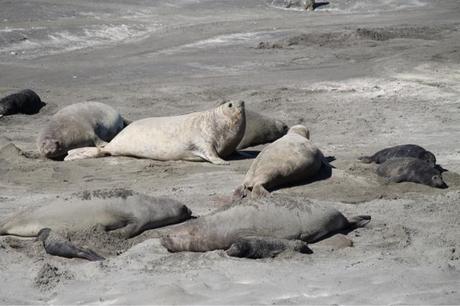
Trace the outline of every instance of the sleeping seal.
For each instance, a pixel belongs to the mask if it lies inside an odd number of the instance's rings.
[[[286,135],[265,147],[256,158],[251,165],[245,177],[242,185],[236,188],[234,192],[234,198],[241,198],[246,196],[248,191],[251,192],[251,197],[260,197],[268,194],[270,189],[284,184],[293,183],[312,177],[318,173],[323,163],[328,164],[320,150],[310,140],[310,132],[302,125],[296,125],[291,127]]]
[[[408,157],[417,158],[425,161],[433,165],[437,164],[434,154],[420,146],[412,144],[406,144],[404,145],[399,145],[392,147],[386,148],[377,152],[371,156],[363,156],[358,159],[364,163],[375,163],[379,164],[383,163],[388,160],[394,158],[401,158]]]
[[[222,159],[233,153],[243,136],[245,128],[245,110],[243,101],[234,102],[230,101],[207,111],[197,112],[178,116],[145,118],[132,123],[103,148],[83,148],[71,150],[65,160],[72,160],[105,156],[131,156],[165,161],[169,160],[208,161],[214,164],[222,165],[230,163]]]
[[[389,181],[397,183],[402,182],[413,182],[439,188],[448,188],[442,177],[441,170],[437,167],[423,160],[416,158],[406,157],[408,158],[396,158],[390,159],[381,164],[377,169],[377,174],[380,176],[385,178]]]
[[[239,201],[220,211],[171,227],[161,239],[162,245],[172,252],[187,251],[202,252],[220,249],[227,250],[227,254],[231,256],[255,258],[273,256],[284,250],[289,249],[307,253],[312,252],[307,248],[307,243],[312,243],[340,231],[349,231],[363,226],[369,222],[371,216],[359,216],[348,219],[338,211],[331,207],[314,203],[308,201],[280,195],[272,195],[268,197],[257,199],[246,199]]]
[[[39,112],[42,107],[46,105],[46,103],[42,102],[40,98],[32,89],[26,89],[19,92],[9,95],[5,97],[0,100],[0,117],[19,113],[26,114],[35,114]]]
[[[70,105],[57,112],[51,119],[51,120],[40,133],[37,140],[37,146],[40,153],[47,158],[62,159],[67,153],[71,149],[88,146],[103,146],[122,130],[129,123],[123,119],[119,112],[114,109],[110,106],[99,102],[85,102]]]

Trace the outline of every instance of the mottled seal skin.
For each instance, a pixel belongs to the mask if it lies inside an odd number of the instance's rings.
[[[412,144],[405,144],[392,147],[386,148],[377,152],[371,156],[364,156],[359,158],[360,161],[364,163],[375,163],[379,164],[383,163],[388,160],[394,158],[403,158],[407,157],[416,158],[423,160],[433,165],[437,164],[434,154],[420,146]]]
[[[171,199],[160,197],[150,197],[146,195],[135,193],[130,193],[123,195],[107,193],[94,193],[90,198],[83,198],[73,197],[66,201],[57,199],[47,205],[22,211],[0,222],[0,235],[12,235],[24,237],[36,237],[42,228],[48,228],[59,233],[75,232],[99,226],[108,231],[113,231],[121,237],[128,238],[135,236],[146,230],[180,222],[191,217],[191,211],[183,204]]]
[[[438,188],[446,188],[448,187],[444,181],[443,182],[441,171],[436,167],[430,163],[428,163],[424,160],[416,158],[393,158],[395,159],[390,159],[381,164],[377,169],[377,174],[382,177],[383,177],[392,182],[398,183],[401,182],[411,182],[418,183]]]
[[[221,165],[230,164],[222,159],[233,153],[243,137],[245,126],[245,110],[243,101],[229,101],[208,111],[198,112],[179,116],[165,117],[157,117],[142,119],[132,123],[115,137],[112,141],[102,148],[81,148],[70,151],[65,160],[72,160],[105,156],[131,156],[165,161],[170,160],[205,161]]]
[[[237,147],[238,150],[253,146],[272,142],[278,139],[286,134],[289,128],[285,123],[280,120],[270,118],[250,110],[246,110],[246,126],[243,138]]]
[[[39,231],[38,236],[38,240],[41,241],[46,252],[47,253],[54,256],[58,256],[68,258],[80,258],[85,259],[91,261],[95,261],[104,260],[105,258],[99,255],[93,251],[85,248],[79,247],[73,244],[68,240],[62,236],[48,228],[44,228]]]
[[[34,91],[30,89],[26,89],[19,92],[9,95],[5,97],[0,100],[0,117],[4,116],[9,115],[20,113],[29,115],[38,113],[42,107],[46,105]]]
[[[312,243],[340,231],[346,231],[363,226],[369,222],[371,216],[359,216],[349,219],[332,207],[318,204],[296,198],[279,195],[271,195],[271,196],[258,199],[245,199],[235,203],[227,208],[205,216],[172,227],[165,236],[161,238],[162,245],[172,252],[187,251],[202,252],[220,249],[226,250],[229,255],[233,256],[254,258],[272,256],[286,249],[296,250],[305,253],[310,252],[303,242]],[[291,241],[286,243],[286,239]]]
[[[268,190],[281,185],[298,182],[317,175],[323,163],[327,163],[321,151],[309,140],[310,134],[308,130],[302,125],[296,125],[291,127],[286,135],[265,147],[256,158],[251,165],[246,175],[242,185],[236,188],[234,195],[234,199],[245,197],[250,192],[252,197],[259,197],[269,194]]]
[[[286,8],[301,8],[307,10],[313,11],[316,7],[315,0],[275,0],[271,2],[273,3],[272,4],[276,6],[280,6]]]
[[[111,140],[127,125],[127,121],[123,119],[119,112],[114,109],[110,106],[99,102],[85,102],[70,105],[57,112],[51,119],[51,120],[40,133],[37,140],[37,146],[40,154],[48,158],[59,159],[65,156],[69,150],[76,148],[90,146],[102,146]]]

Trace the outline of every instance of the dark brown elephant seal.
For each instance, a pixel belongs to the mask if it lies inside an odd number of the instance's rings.
[[[387,160],[377,168],[377,174],[387,180],[395,183],[404,182],[412,182],[426,185],[438,188],[448,188],[442,177],[441,171],[437,166],[420,159],[407,157],[409,158],[395,158]]]
[[[318,173],[322,165],[327,162],[319,148],[310,141],[310,132],[302,125],[296,125],[291,127],[286,135],[265,147],[254,160],[246,174],[242,185],[236,188],[234,195],[235,200],[247,196],[248,192],[253,197],[260,197],[269,194],[269,190],[282,185],[298,182],[314,176]]]
[[[46,105],[46,103],[42,102],[40,98],[37,93],[30,89],[26,89],[19,92],[9,95],[5,97],[0,100],[0,118],[4,116],[9,115],[20,113],[29,115],[38,113],[42,107]]]
[[[257,199],[245,199],[237,202],[225,209],[172,227],[165,236],[161,238],[162,245],[172,252],[187,251],[202,252],[220,249],[226,250],[229,255],[233,256],[254,258],[272,256],[286,249],[296,250],[306,253],[311,252],[305,244],[314,242],[340,231],[347,231],[363,226],[369,222],[371,216],[359,216],[348,219],[337,210],[331,207],[314,203],[308,201],[280,195],[272,195],[268,197]]]
[[[119,133],[128,123],[121,115],[120,113],[110,106],[99,102],[85,102],[70,105],[60,110],[52,117],[50,121],[41,131],[37,140],[37,146],[40,154],[48,158],[62,159],[70,149],[89,146],[103,146]]]
[[[274,119],[271,118],[250,110],[246,110],[246,126],[243,138],[237,147],[238,150],[253,146],[272,142],[278,139],[286,134],[289,128],[285,123],[280,120]]]
[[[416,158],[423,160],[433,165],[437,164],[436,163],[436,158],[434,154],[420,146],[412,144],[406,144],[402,145],[399,145],[383,149],[370,156],[363,156],[358,159],[364,163],[373,163],[380,164],[390,159],[397,158],[403,158],[407,157]]]
[[[229,101],[210,110],[177,116],[145,118],[132,123],[103,148],[81,148],[70,151],[65,160],[71,160],[109,156],[131,156],[165,161],[170,160],[205,161],[220,165],[230,164],[222,159],[233,153],[243,136],[245,127],[245,110],[243,101]]]

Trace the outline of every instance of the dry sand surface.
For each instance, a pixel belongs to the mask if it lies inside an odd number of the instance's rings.
[[[47,104],[37,116],[16,115],[0,118],[0,218],[24,207],[44,204],[49,199],[84,190],[125,187],[151,195],[166,195],[186,203],[197,216],[209,213],[227,203],[234,188],[240,184],[251,162],[250,158],[234,158],[229,166],[216,166],[209,163],[161,162],[123,157],[61,162],[39,159],[35,143],[38,132],[58,109],[76,102],[98,101],[112,105],[131,120],[152,116],[173,115],[208,109],[223,99],[242,99],[248,108],[293,124],[302,123],[311,129],[312,139],[326,155],[336,156],[331,178],[275,191],[286,194],[294,194],[338,208],[347,215],[370,214],[373,219],[369,225],[349,234],[355,246],[336,250],[312,244],[313,255],[285,254],[273,259],[255,260],[229,258],[222,252],[169,254],[149,232],[126,244],[114,243],[109,258],[102,262],[62,259],[46,255],[38,243],[2,237],[0,241],[0,304],[68,304],[87,303],[110,304],[368,304],[460,304],[460,147],[460,2],[456,0],[333,0],[312,12],[280,8],[265,0],[173,0],[169,1],[5,0],[0,5],[0,96],[25,88],[33,88]],[[443,190],[410,183],[386,184],[374,174],[375,166],[358,163],[357,158],[388,146],[414,142],[433,152],[442,166],[450,171],[443,174],[449,188]],[[100,246],[109,245],[113,242],[104,240]],[[247,150],[260,151],[261,146]]]

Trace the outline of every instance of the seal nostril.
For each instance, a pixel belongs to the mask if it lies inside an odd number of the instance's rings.
[[[232,103],[228,103],[230,104],[227,106],[232,107]]]

